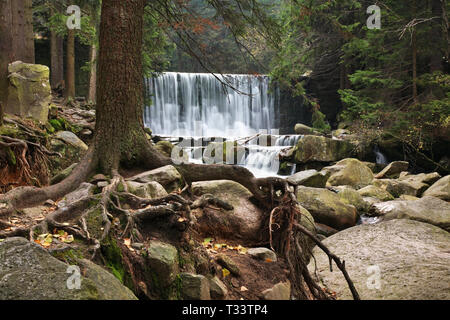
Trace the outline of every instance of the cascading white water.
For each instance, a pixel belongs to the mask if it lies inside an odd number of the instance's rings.
[[[145,107],[144,118],[145,125],[151,128],[156,134],[170,136],[211,136],[228,137],[249,136],[263,130],[269,130],[274,128],[276,94],[278,90],[274,90],[275,94],[269,92],[269,78],[265,76],[237,75],[215,75],[204,73],[181,73],[167,72],[158,77],[147,79],[147,92],[153,101],[153,105]],[[222,84],[217,78],[221,79],[225,83],[229,83],[235,90]]]
[[[157,77],[146,80],[147,92],[154,104],[145,108],[144,117],[145,126],[152,128],[153,134],[170,137],[222,137],[227,140],[242,137],[248,137],[262,132],[270,135],[273,141],[266,143],[258,138],[253,139],[245,144],[246,152],[245,158],[240,160],[240,164],[245,166],[259,177],[277,175],[279,167],[278,156],[281,150],[295,145],[301,136],[285,136],[271,135],[275,130],[275,115],[279,111],[278,102],[279,89],[269,90],[269,78],[265,76],[241,75],[215,75],[223,81],[230,84],[234,89],[224,86],[213,74],[199,73],[180,73],[168,72]],[[192,144],[187,149],[191,162],[202,163],[202,146]]]

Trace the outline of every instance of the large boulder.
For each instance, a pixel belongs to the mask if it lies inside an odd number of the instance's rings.
[[[314,169],[306,170],[298,172],[291,176],[285,179],[290,183],[296,185],[301,185],[311,187],[324,188],[329,177],[329,174],[320,172]]]
[[[410,164],[406,161],[395,161],[393,162],[392,162],[376,175],[375,178],[379,179],[386,178],[398,178],[399,174],[402,172],[407,170]]]
[[[141,183],[146,183],[150,182],[155,181],[162,185],[167,191],[167,192],[171,192],[179,188],[183,188],[183,179],[181,175],[174,166],[170,165],[162,167],[149,171],[142,173],[127,179],[127,181],[133,181]]]
[[[5,112],[22,117],[30,117],[46,125],[48,119],[49,106],[52,98],[51,93],[51,89],[49,81],[49,67],[42,65],[24,63],[20,61],[17,61],[8,65],[9,80],[8,95],[8,100],[5,108]]]
[[[201,232],[207,235],[238,239],[254,239],[259,235],[258,233],[263,215],[261,210],[251,200],[252,195],[250,191],[238,183],[227,180],[218,180],[214,181],[194,182],[192,188],[193,194],[199,196],[209,194],[226,202],[232,206],[232,210],[205,208],[204,210],[196,209],[194,213],[198,220],[197,226]]]
[[[297,123],[294,128],[295,133],[299,135],[309,135],[314,134],[314,129],[308,126],[303,124]]]
[[[450,203],[438,198],[428,196],[417,200],[398,200],[378,203],[373,205],[372,209],[374,213],[384,216],[384,220],[399,219],[409,219],[429,223],[450,231]]]
[[[336,229],[341,230],[355,225],[357,220],[357,211],[355,207],[351,205],[348,205],[342,202],[338,195],[326,189],[299,186],[297,189],[297,199],[301,205],[309,211],[314,218],[314,221],[327,225]]]
[[[81,260],[79,266],[70,266],[53,257],[42,247],[23,238],[16,237],[6,239],[0,243],[0,300],[101,300],[111,299],[116,300],[133,300],[137,299],[131,291],[121,284],[119,280],[105,270],[89,261]],[[77,286],[77,269],[80,273],[80,287]]]
[[[334,190],[336,190],[341,201],[346,204],[352,205],[357,209],[359,213],[365,212],[369,209],[370,205],[369,203],[365,201],[361,195],[357,191],[350,187],[346,186],[338,186],[340,187],[335,187]]]
[[[450,300],[450,276],[448,263],[449,259],[448,246],[450,239],[450,234],[444,230],[435,226],[421,222],[403,219],[397,219],[370,225],[359,225],[342,231],[322,241],[332,252],[345,261],[346,269],[361,298],[369,300],[377,299],[410,300],[435,299]],[[335,291],[338,299],[352,299],[351,293],[342,273],[338,270],[329,271],[329,258],[317,246],[313,251],[317,265],[317,274],[321,284],[330,290]],[[308,267],[311,273],[315,275],[315,263],[312,259]]]
[[[301,164],[311,162],[332,162],[347,158],[353,154],[354,146],[350,142],[332,139],[320,136],[307,135],[300,139],[295,149],[294,158],[296,163]]]
[[[332,172],[330,177],[327,182],[327,185],[334,186],[340,186],[345,185],[350,186],[356,189],[364,187],[372,183],[374,177],[372,170],[363,163],[357,159],[349,158],[340,161],[333,166],[327,167],[322,170],[324,172]]]
[[[436,182],[429,188],[423,193],[423,196],[431,196],[439,198],[443,200],[450,201],[450,175],[449,175],[440,179]]]

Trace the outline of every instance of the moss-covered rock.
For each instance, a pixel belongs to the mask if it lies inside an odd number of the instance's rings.
[[[162,140],[158,142],[157,142],[155,146],[156,149],[161,153],[167,156],[167,157],[171,157],[172,151],[174,147],[174,145],[169,141]]]
[[[357,211],[355,207],[351,205],[348,205],[342,202],[338,195],[328,190],[320,188],[314,188],[299,186],[297,189],[297,199],[303,207],[305,207],[311,214],[314,218],[315,221],[332,227],[336,229],[341,230],[355,225],[357,220]]]
[[[5,112],[23,117],[30,117],[37,120],[43,124],[47,124],[50,102],[51,104],[51,89],[49,81],[49,67],[42,65],[24,63],[20,61],[16,61],[8,66],[9,79],[8,96],[8,101],[5,108]]]
[[[394,200],[394,197],[388,192],[387,191],[373,185],[371,185],[363,188],[359,190],[358,191],[359,194],[364,197],[373,197],[378,199],[384,201]]]
[[[0,300],[70,300],[137,299],[129,290],[122,285],[109,273],[91,262],[82,261],[78,266],[70,266],[52,256],[44,249],[38,245],[30,242],[24,238],[8,238],[0,243]],[[79,287],[77,289],[77,269],[80,278]]]
[[[316,161],[319,162],[332,162],[347,158],[353,155],[354,146],[350,142],[332,139],[320,136],[307,135],[300,139],[296,147],[294,159],[296,163],[304,163]]]
[[[127,181],[127,185],[129,192],[143,198],[150,198],[152,199],[157,198],[161,198],[167,195],[169,195],[168,194],[161,184],[155,181],[153,181],[146,183],[141,183],[133,181]]]
[[[329,167],[324,168],[322,171],[327,173],[327,171],[332,172],[330,177],[327,182],[327,185],[334,186],[338,186],[347,185],[357,189],[364,187],[372,183],[374,178],[373,173],[370,168],[363,163],[357,159],[350,158],[339,161],[336,165]]]
[[[146,183],[150,182],[155,181],[162,185],[167,191],[167,192],[171,192],[178,189],[183,187],[184,183],[181,175],[174,166],[168,165],[160,168],[142,173],[127,179],[127,181],[133,181],[141,183]]]

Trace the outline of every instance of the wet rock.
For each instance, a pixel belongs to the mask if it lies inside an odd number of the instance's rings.
[[[271,250],[267,248],[262,247],[260,248],[254,248],[248,249],[247,253],[254,258],[259,260],[266,261],[276,262],[277,258],[276,253]]]
[[[424,192],[423,196],[431,196],[439,198],[443,200],[450,201],[450,175],[449,175],[442,178],[437,181],[429,188]]]
[[[398,200],[379,203],[373,205],[372,209],[375,214],[384,216],[384,220],[399,219],[410,219],[428,223],[442,228],[445,230],[450,231],[450,203],[435,197],[427,196],[420,199],[407,201],[403,200]]]
[[[210,289],[209,282],[207,278],[201,275],[192,274],[188,273],[180,273],[181,283],[181,293],[184,300],[211,300],[210,293]]]
[[[30,242],[26,238],[7,238],[0,243],[0,300],[103,300],[107,299],[118,300],[133,300],[137,299],[130,290],[122,285],[114,276],[95,264],[84,260],[79,261],[80,269],[69,266],[50,255],[47,251],[38,245]],[[77,269],[80,273],[80,282],[75,281]]]
[[[322,171],[325,172],[329,171],[332,172],[327,182],[327,185],[334,186],[341,186],[345,185],[350,186],[356,189],[359,189],[368,185],[372,183],[374,177],[372,170],[360,161],[352,158],[348,158],[340,161],[333,166],[324,168]]]
[[[291,176],[286,179],[289,183],[296,185],[301,185],[311,187],[324,188],[328,179],[330,174],[319,172],[316,170],[312,169],[298,172]]]
[[[264,300],[290,300],[291,288],[290,283],[288,282],[282,283],[284,282],[281,282],[277,284],[272,288],[264,291],[262,293]]]
[[[409,168],[409,163],[405,161],[395,161],[393,162],[392,162],[376,175],[375,178],[379,179],[386,178],[398,178],[399,174],[403,171],[405,171]]]
[[[297,189],[297,199],[301,205],[307,209],[311,214],[316,222],[322,223],[330,226],[336,229],[341,230],[355,225],[357,218],[357,211],[354,206],[343,203],[337,194],[325,189],[299,186]]]
[[[416,300],[429,299],[446,300],[450,299],[450,278],[448,264],[448,244],[450,240],[449,233],[435,226],[425,223],[404,219],[397,219],[370,225],[359,225],[340,232],[322,241],[332,252],[345,261],[346,268],[361,298],[369,300]],[[331,290],[336,291],[338,299],[352,299],[351,293],[345,280],[341,273],[334,270],[330,273],[328,257],[319,248],[315,248],[313,252],[317,265],[317,271],[320,284]],[[315,263],[312,259],[308,267],[314,278]]]

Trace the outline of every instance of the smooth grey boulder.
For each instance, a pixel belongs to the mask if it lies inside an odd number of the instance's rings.
[[[65,142],[66,143],[85,151],[88,150],[88,146],[79,138],[73,133],[69,131],[58,131],[55,135],[54,137]]]
[[[450,175],[447,175],[436,182],[429,188],[424,192],[423,196],[431,196],[439,198],[443,200],[450,201]]]
[[[319,172],[314,169],[310,169],[312,170],[307,170],[298,172],[292,175],[285,179],[290,183],[296,185],[301,185],[311,187],[324,188],[328,179],[330,174]]]
[[[450,279],[449,252],[450,234],[441,228],[425,223],[404,219],[396,219],[371,225],[359,225],[342,231],[323,240],[324,244],[345,263],[346,269],[356,288],[361,298],[369,300],[450,300]],[[317,273],[320,284],[330,290],[335,291],[338,299],[353,299],[343,274],[335,268],[330,272],[328,257],[317,246],[313,251],[317,265]],[[315,263],[313,259],[307,267],[315,279]]]
[[[247,254],[251,256],[256,259],[266,261],[276,262],[277,258],[276,253],[269,249],[267,248],[262,247],[258,248],[252,248],[247,250]]]

